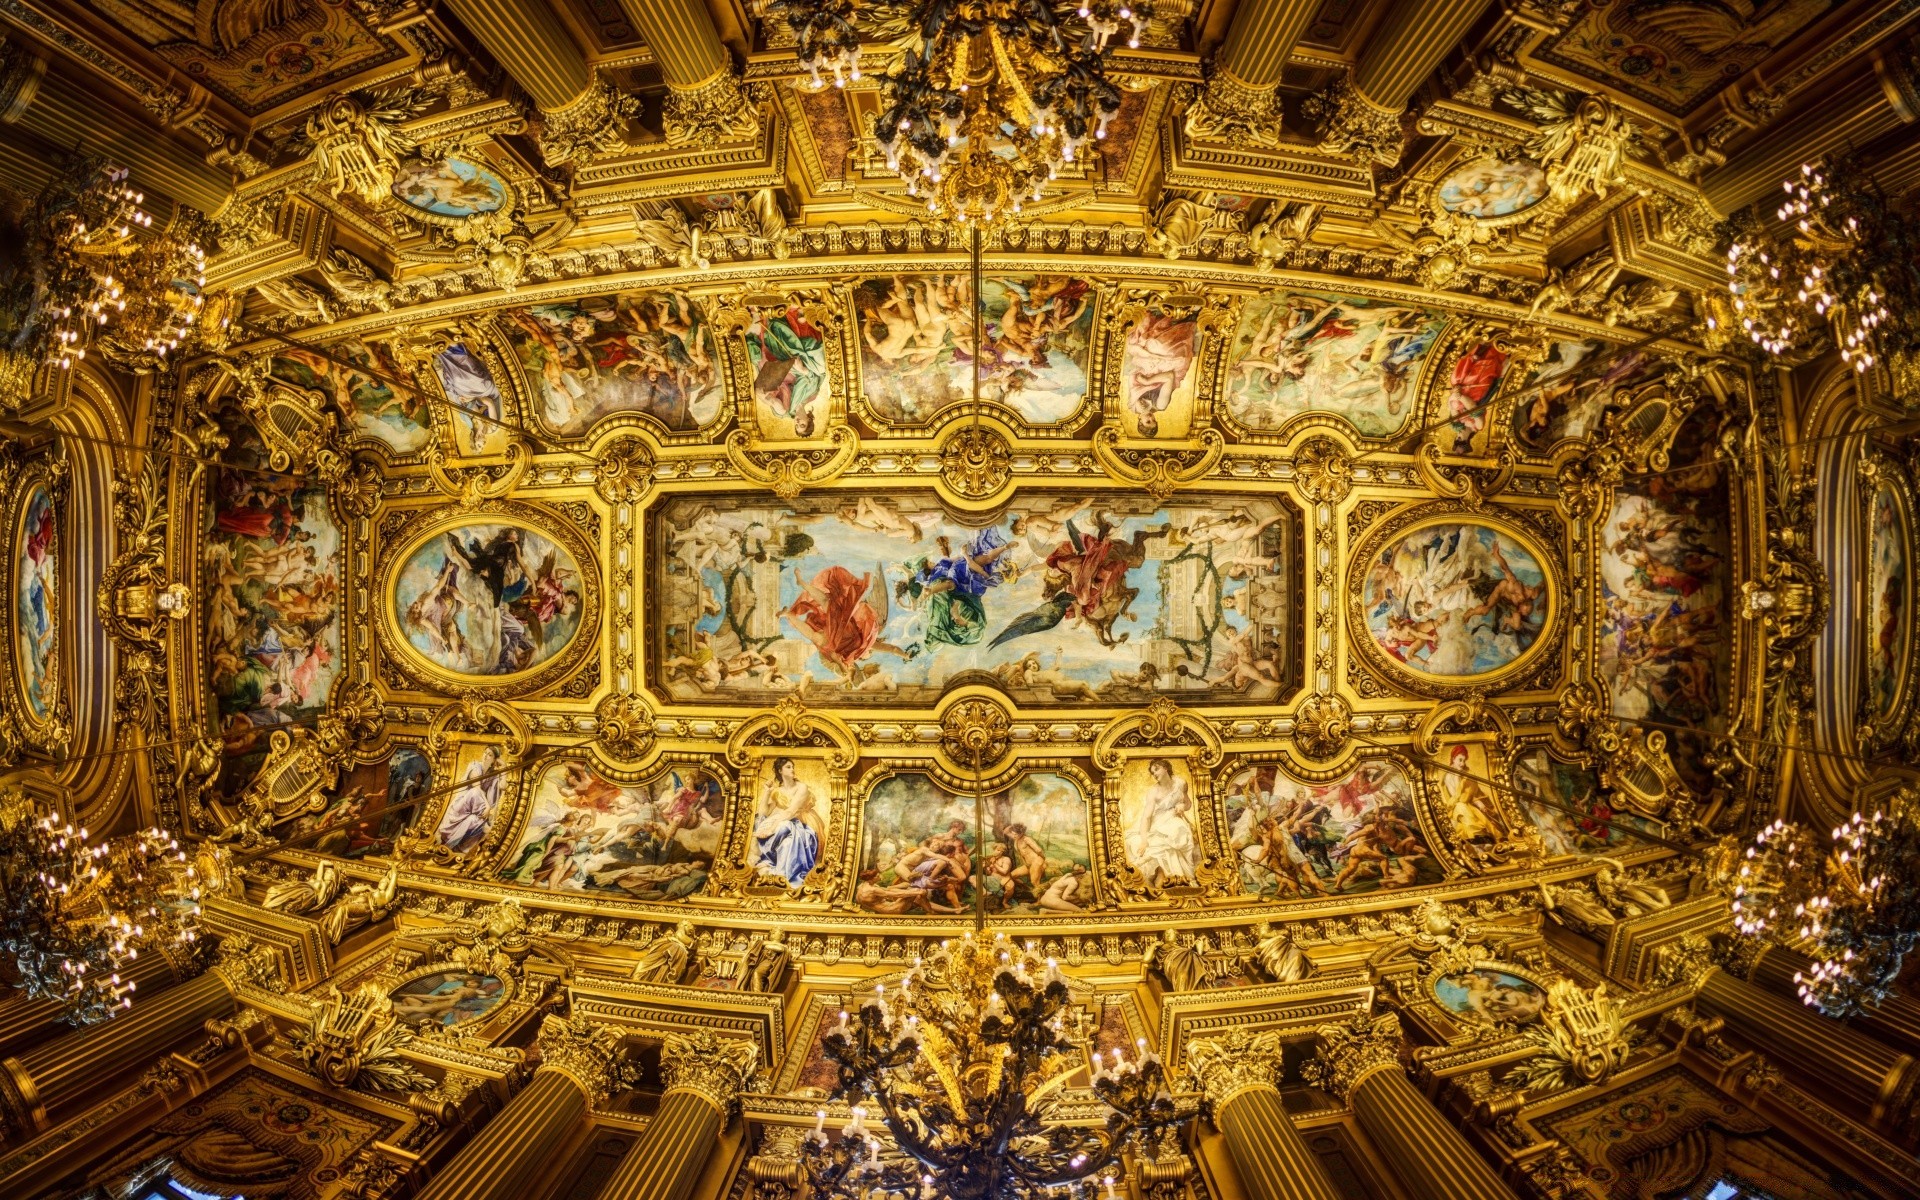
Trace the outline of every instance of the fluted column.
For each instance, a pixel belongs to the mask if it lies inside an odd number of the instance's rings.
[[[268,949],[250,947],[224,948],[214,967],[196,978],[164,990],[112,1020],[75,1031],[18,1056],[0,1059],[0,1114],[14,1130],[42,1130],[49,1127],[49,1113],[112,1081],[131,1067],[147,1063],[212,1020],[232,1014],[239,990],[244,984],[266,985],[275,977],[274,958]]]
[[[1767,131],[1703,179],[1700,189],[1713,209],[1724,216],[1758,201],[1778,199],[1782,192],[1782,182],[1798,175],[1800,166],[1823,156],[1866,145],[1916,118],[1905,104],[1895,105],[1887,74],[1900,69],[1890,65],[1877,75],[1870,75],[1834,89],[1830,94],[1815,97],[1811,92],[1803,93],[1812,102],[1799,109],[1795,117]],[[1772,216],[1771,204],[1764,215]]]
[[[621,128],[638,112],[638,101],[601,81],[563,25],[553,5],[519,0],[448,0],[461,21],[533,99],[543,118],[539,141],[548,164],[559,165],[622,149],[626,143]]]
[[[233,177],[169,136],[104,104],[91,82],[73,79],[30,46],[0,40],[0,138],[9,138],[4,128],[10,125],[48,148],[97,156],[128,169],[134,187],[189,205],[212,217],[221,213],[233,194]]]
[[[1847,1025],[1865,1032],[1886,1044],[1909,1053],[1920,1051],[1920,1002],[1897,992],[1877,1006],[1846,1019]],[[1739,967],[1729,964],[1726,969],[1771,992],[1798,1001],[1797,973],[1810,973],[1813,964],[1810,958],[1790,948],[1767,942],[1760,942],[1750,960]]]
[[[754,1044],[745,1040],[721,1038],[703,1030],[687,1035],[670,1035],[663,1046],[661,1060],[665,1089],[656,1114],[600,1194],[601,1200],[686,1200],[708,1158],[736,1096],[753,1075],[758,1053]]]
[[[31,1041],[38,1042],[62,1035],[61,1020],[66,1008],[57,1001],[29,999],[23,991],[17,991],[0,1001],[0,1049],[8,1049]],[[135,1007],[179,980],[174,966],[163,953],[150,953],[139,957],[121,977],[135,988],[129,998]]]
[[[1278,1087],[1283,1075],[1282,1043],[1277,1034],[1235,1031],[1223,1037],[1197,1040],[1186,1047],[1186,1063],[1200,1078],[1213,1111],[1215,1123],[1225,1137],[1238,1172],[1254,1200],[1340,1200],[1340,1193],[1332,1186],[1283,1107]]]
[[[607,1096],[620,1070],[619,1035],[610,1029],[581,1020],[547,1016],[537,1039],[542,1058],[528,1083],[469,1142],[433,1176],[419,1195],[420,1200],[522,1200],[550,1179],[556,1153],[585,1119],[593,1100]]]
[[[1214,56],[1208,82],[1185,111],[1186,131],[1190,137],[1223,140],[1236,145],[1278,145],[1282,107],[1277,90],[1287,58],[1321,4],[1318,0],[1242,0],[1235,10],[1225,38]]]
[[[1802,1087],[1819,1096],[1837,1096],[1879,1121],[1890,1116],[1903,1120],[1916,1086],[1916,1062],[1911,1056],[1887,1047],[1835,1020],[1823,1018],[1805,1006],[1778,996],[1715,967],[1706,971],[1698,983],[1698,1000],[1722,1018],[1741,1038],[1796,1077]]]
[[[751,92],[735,74],[732,63],[704,0],[621,0],[624,10],[643,36],[670,91],[661,116],[670,143],[709,146],[752,139],[759,133],[760,117]]]
[[[1389,1013],[1319,1029],[1321,1049],[1306,1071],[1311,1082],[1349,1101],[1361,1126],[1391,1164],[1407,1191],[1426,1200],[1517,1200],[1516,1194],[1486,1163],[1461,1134],[1409,1080],[1400,1061],[1401,1033],[1398,1017]]]
[[[1418,87],[1445,59],[1487,7],[1487,0],[1397,0],[1350,74],[1310,102],[1309,113],[1324,121],[1322,148],[1337,153],[1366,153],[1382,164],[1396,163],[1403,145],[1402,112]]]

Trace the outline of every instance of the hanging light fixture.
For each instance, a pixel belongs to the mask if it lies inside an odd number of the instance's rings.
[[[134,984],[125,974],[142,952],[197,950],[200,889],[193,869],[175,837],[156,827],[103,843],[92,842],[87,831],[56,815],[41,813],[23,791],[0,792],[0,950],[10,959],[25,991],[33,999],[59,1001],[68,1020],[80,1024],[102,1021],[130,1005]]]
[[[882,102],[872,133],[910,195],[925,202],[929,214],[963,224],[995,224],[1044,196],[1047,185],[1084,158],[1120,109],[1120,90],[1108,74],[1115,36],[1127,28],[1129,45],[1136,46],[1150,14],[1150,0],[926,0],[909,4],[880,0],[772,0],[768,11],[785,16],[811,88],[844,87],[861,79],[859,18],[876,22],[904,20],[907,32],[901,61],[881,82]]]
[[[1912,867],[1920,858],[1920,821],[1915,790],[1908,787],[1869,814],[1858,811],[1833,830],[1825,846],[1806,828],[1777,820],[1762,830],[1733,873],[1731,903],[1736,930],[1746,936],[1770,936],[1804,950],[1813,961],[1809,969],[1794,978],[1802,1001],[1832,1016],[1847,1016],[1873,1007],[1889,996],[1906,957],[1920,941],[1920,881]]]
[[[1142,1046],[1137,1058],[1093,1053],[1092,1092],[1108,1110],[1104,1127],[1055,1124],[1043,1112],[1082,1064],[1088,1024],[1056,964],[1001,934],[967,933],[915,965],[893,990],[877,985],[823,1040],[824,1054],[839,1066],[839,1096],[853,1101],[852,1119],[836,1143],[825,1131],[825,1112],[800,1149],[812,1196],[854,1198],[889,1196],[925,1200],[1018,1200],[1111,1196],[1124,1150],[1154,1161],[1171,1154],[1198,1108],[1198,1095],[1175,1094],[1160,1060]],[[898,1150],[891,1158],[868,1120],[871,1112]]]
[[[31,223],[38,246],[33,257],[41,273],[36,281],[35,316],[47,359],[64,370],[83,360],[95,342],[104,342],[122,356],[162,358],[186,343],[196,328],[205,285],[205,254],[199,246],[168,235],[148,236],[153,218],[141,208],[145,196],[130,185],[126,168],[98,164],[82,173],[76,186],[55,185],[40,197]]]
[[[1911,218],[1895,211],[1866,172],[1850,162],[1827,166],[1810,162],[1783,184],[1785,199],[1774,214],[1785,230],[1784,237],[1756,230],[1733,241],[1726,258],[1733,314],[1745,336],[1772,355],[1785,356],[1824,323],[1829,328],[1844,363],[1862,373],[1892,354],[1910,354],[1920,345],[1920,261],[1920,241]],[[1850,181],[1843,187],[1833,183],[1836,178]]]

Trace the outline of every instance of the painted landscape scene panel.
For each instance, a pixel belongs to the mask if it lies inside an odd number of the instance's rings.
[[[58,565],[55,533],[57,518],[51,494],[38,483],[31,489],[23,510],[15,557],[15,616],[18,662],[22,692],[34,720],[44,720],[52,714],[58,690],[58,664],[55,658],[59,617]]]
[[[1226,413],[1246,429],[1275,432],[1293,418],[1308,412],[1328,412],[1342,417],[1362,436],[1383,437],[1401,430],[1415,411],[1421,365],[1446,321],[1435,312],[1365,300],[1299,293],[1274,293],[1246,301],[1226,361],[1224,399]]]
[[[1413,785],[1397,763],[1371,759],[1337,782],[1317,785],[1292,779],[1276,764],[1254,764],[1232,774],[1223,785],[1230,846],[1237,859],[1243,889],[1247,895],[1281,900],[1385,890],[1440,882],[1445,877],[1415,814]]]
[[[204,579],[207,592],[207,662],[217,718],[227,741],[227,753],[247,761],[229,764],[222,786],[230,791],[245,785],[264,754],[267,728],[283,723],[310,720],[324,711],[339,659],[340,536],[328,510],[325,493],[311,478],[269,471],[267,452],[246,415],[228,407],[218,417],[230,444],[223,457],[233,469],[211,468],[207,474],[210,507]]]
[[[1514,663],[1532,647],[1544,630],[1549,606],[1544,568],[1532,552],[1510,534],[1477,522],[1431,524],[1413,530],[1383,547],[1365,574],[1362,597],[1368,630],[1382,650],[1414,672],[1443,678],[1482,675]]]
[[[650,416],[672,432],[700,429],[719,416],[725,394],[705,307],[681,291],[662,290],[587,297],[506,310],[502,315],[541,420],[554,434],[569,436],[584,433],[603,417],[628,412]]]
[[[931,701],[968,672],[979,672],[1019,700],[1101,702],[1171,693],[1189,699],[1273,699],[1285,684],[1292,584],[1290,509],[1274,497],[1184,495],[1162,507],[1139,495],[1086,498],[1024,493],[991,525],[974,529],[953,521],[930,492],[807,494],[788,506],[750,497],[675,499],[655,509],[650,536],[660,557],[653,607],[662,643],[656,680],[677,698],[759,703],[788,691],[829,691],[840,702]]]
[[[534,529],[508,524],[473,523],[450,530],[421,544],[407,559],[394,584],[393,608],[410,646],[430,661],[453,673],[474,676],[503,675],[529,670],[553,657],[570,642],[579,626],[581,610],[581,573],[570,552]]]
[[[1007,407],[1028,423],[1043,425],[1065,421],[1079,409],[1087,394],[1089,359],[1094,316],[1094,291],[1087,281],[1066,276],[989,277],[983,281],[978,309],[981,318],[979,363],[972,363],[975,306],[971,283],[964,274],[897,275],[864,279],[853,288],[866,399],[878,416],[893,423],[925,423],[947,406],[969,400],[976,368],[981,399]]]
[[[554,891],[596,891],[647,900],[678,900],[697,893],[705,886],[721,841],[725,815],[724,791],[719,780],[703,767],[685,764],[640,785],[623,784],[608,780],[583,761],[569,760],[545,767],[534,786],[528,818],[499,874],[502,880]]]
[[[1866,680],[1868,711],[1876,718],[1890,716],[1899,701],[1909,654],[1910,630],[1910,596],[1908,558],[1911,534],[1903,501],[1892,485],[1881,481],[1873,490],[1869,511],[1868,570],[1865,601],[1867,613]]]
[[[911,773],[887,777],[872,789],[865,806],[856,903],[865,911],[889,914],[951,914],[973,911],[977,844],[975,798],[951,793],[925,774]],[[985,855],[978,865],[986,894],[984,908],[994,914],[1076,913],[1092,906],[1093,895],[1085,799],[1074,780],[1052,772],[1025,775],[1010,789],[985,797]]]

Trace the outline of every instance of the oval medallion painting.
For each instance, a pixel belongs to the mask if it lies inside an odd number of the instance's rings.
[[[430,662],[454,674],[475,677],[511,675],[537,667],[565,649],[579,628],[582,608],[581,575],[573,555],[544,534],[520,524],[469,523],[443,531],[416,546],[406,558],[393,585],[393,613],[399,629],[411,647]]]
[[[1869,550],[1865,600],[1868,619],[1866,644],[1867,660],[1867,695],[1869,711],[1875,720],[1891,716],[1899,708],[1907,655],[1909,598],[1907,552],[1910,537],[1903,498],[1889,483],[1882,481],[1872,493],[1869,522]]]
[[[1440,205],[1448,211],[1480,219],[1504,217],[1529,209],[1544,199],[1548,190],[1545,172],[1537,164],[1524,160],[1508,162],[1482,158],[1452,172],[1439,183],[1435,192]]]
[[[1547,997],[1540,987],[1531,981],[1490,966],[1477,966],[1464,972],[1439,979],[1434,984],[1435,996],[1441,1006],[1456,1016],[1493,1023],[1524,1024],[1539,1018]]]
[[[437,1026],[447,1028],[485,1017],[507,997],[508,987],[503,979],[487,973],[449,969],[410,980],[390,992],[394,1015],[407,1027]]]
[[[1495,672],[1514,664],[1536,644],[1546,625],[1550,603],[1544,570],[1536,554],[1508,532],[1478,522],[1440,522],[1421,525],[1386,544],[1368,565],[1361,590],[1366,624],[1376,644],[1394,661],[1415,674],[1454,681]]]
[[[57,569],[54,534],[55,516],[52,499],[45,487],[34,485],[27,498],[17,542],[16,565],[16,628],[19,677],[23,698],[34,720],[45,721],[53,711],[57,690],[56,659]]]
[[[456,220],[500,210],[507,205],[508,190],[504,180],[490,169],[460,158],[447,158],[442,160],[409,162],[396,172],[391,191],[398,200],[425,213]]]

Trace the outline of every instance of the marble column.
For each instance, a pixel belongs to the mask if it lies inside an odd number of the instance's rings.
[[[1278,1034],[1235,1031],[1222,1037],[1196,1040],[1185,1048],[1186,1064],[1199,1076],[1213,1110],[1213,1121],[1225,1137],[1236,1168],[1253,1200],[1341,1200],[1284,1109],[1278,1087],[1283,1076],[1282,1043]]]
[[[1713,210],[1724,216],[1762,200],[1764,216],[1770,218],[1782,195],[1782,182],[1797,175],[1802,164],[1851,147],[1862,147],[1916,119],[1914,112],[1906,103],[1895,103],[1901,89],[1891,81],[1906,75],[1892,66],[1816,95],[1814,88],[1803,92],[1795,117],[1757,134],[1752,142],[1702,179],[1701,190]]]
[[[219,215],[233,196],[233,179],[226,171],[207,162],[204,153],[193,150],[172,137],[101,102],[95,83],[75,76],[27,44],[0,40],[0,140],[14,142],[12,155],[0,155],[0,160],[52,150],[98,156],[128,169],[130,182],[136,189],[194,207],[210,217]],[[8,129],[24,134],[36,145],[22,143]]]
[[[1245,0],[1236,7],[1227,34],[1213,58],[1208,81],[1185,112],[1185,130],[1190,137],[1225,141],[1242,146],[1278,146],[1282,113],[1278,87],[1288,56],[1320,6],[1320,0]]]
[[[585,1120],[593,1102],[607,1098],[623,1066],[616,1031],[581,1020],[547,1016],[537,1038],[542,1059],[529,1081],[476,1135],[429,1179],[418,1200],[522,1200],[550,1182],[556,1154]]]
[[[463,23],[534,101],[542,116],[539,140],[547,164],[556,166],[586,160],[625,148],[622,127],[638,113],[638,101],[600,80],[551,5],[520,0],[449,0],[450,6]]]
[[[1704,1007],[1725,1019],[1727,1027],[1753,1048],[1786,1070],[1810,1094],[1841,1099],[1876,1121],[1905,1119],[1920,1078],[1920,1066],[1912,1057],[1884,1045],[1793,1000],[1778,996],[1713,966],[1699,978],[1697,998]]]
[[[0,1059],[0,1117],[14,1131],[39,1131],[50,1127],[49,1113],[105,1085],[131,1069],[139,1069],[203,1027],[207,1021],[232,1014],[242,985],[267,986],[275,977],[274,956],[265,948],[228,946],[210,970],[189,981],[164,990],[112,1020],[78,1030],[15,1057]]]
[[[1349,1101],[1358,1121],[1409,1192],[1426,1200],[1517,1200],[1517,1196],[1435,1106],[1408,1079],[1400,1059],[1402,1040],[1398,1017],[1389,1013],[1319,1029],[1321,1049],[1305,1071],[1309,1081]]]
[[[752,140],[759,134],[761,118],[752,94],[734,72],[732,63],[704,0],[621,0],[624,10],[643,36],[670,91],[661,114],[669,143],[712,147],[727,142]]]
[[[718,1037],[704,1030],[687,1035],[670,1035],[663,1046],[661,1060],[665,1091],[654,1116],[600,1195],[601,1200],[686,1200],[705,1165],[736,1096],[753,1076],[758,1050],[752,1042]]]
[[[61,1021],[65,1008],[58,1001],[29,999],[24,991],[16,990],[0,1001],[0,1049],[8,1049],[30,1042],[43,1042],[62,1033]],[[135,987],[129,998],[136,1007],[181,979],[172,962],[163,954],[150,952],[139,957],[121,977]]]
[[[1367,154],[1384,166],[1396,163],[1404,143],[1402,114],[1420,84],[1442,63],[1487,8],[1487,0],[1396,0],[1378,30],[1371,36],[1351,73],[1309,102],[1309,113],[1323,122],[1322,149],[1337,154]]]

